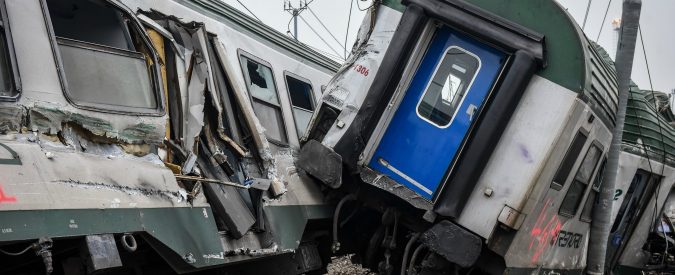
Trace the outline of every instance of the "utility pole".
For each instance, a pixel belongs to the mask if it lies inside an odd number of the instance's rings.
[[[306,0],[305,1],[299,0],[298,7],[293,7],[290,1],[291,0],[284,0],[284,11],[288,12],[292,15],[294,23],[294,31],[293,35],[296,40],[298,40],[298,25],[297,18],[300,14],[300,13],[306,9],[307,9],[308,5],[309,5]]]
[[[622,139],[628,99],[629,98],[631,77],[641,9],[641,0],[624,0],[621,23],[621,29],[615,64],[617,74],[618,94],[618,104],[615,124],[607,162],[597,203],[593,206],[593,217],[590,231],[586,273],[595,275],[605,274],[605,270],[611,275],[611,260],[608,267],[606,261],[607,250],[612,218],[612,208],[616,183],[619,170],[619,159],[621,151]]]

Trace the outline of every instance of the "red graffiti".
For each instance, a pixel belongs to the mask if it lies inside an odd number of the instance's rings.
[[[5,195],[3,189],[2,190],[2,185],[0,185],[0,203],[11,203],[16,202],[16,197]]]
[[[556,214],[549,218],[546,215],[546,211],[550,203],[550,199],[546,201],[539,215],[535,224],[530,233],[531,239],[529,247],[529,251],[534,251],[531,261],[535,263],[547,248],[554,245],[557,237],[561,229],[562,225]]]

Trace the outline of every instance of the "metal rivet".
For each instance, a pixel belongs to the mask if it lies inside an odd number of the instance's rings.
[[[484,193],[485,196],[490,197],[491,197],[493,193],[493,189],[492,189],[488,187],[489,188],[485,188]]]

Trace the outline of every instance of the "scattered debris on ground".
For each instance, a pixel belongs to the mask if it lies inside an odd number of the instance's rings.
[[[333,257],[331,262],[328,266],[328,275],[367,275],[376,274],[369,270],[361,266],[362,265],[352,263],[350,259],[352,255],[343,255],[345,256]]]

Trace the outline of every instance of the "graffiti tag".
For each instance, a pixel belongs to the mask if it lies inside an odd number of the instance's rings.
[[[549,218],[546,215],[546,211],[550,203],[550,199],[546,201],[539,215],[535,224],[530,233],[531,241],[529,247],[529,251],[533,251],[533,255],[531,258],[532,263],[536,262],[546,249],[556,243],[556,241],[562,225],[556,214]]]
[[[4,191],[3,190],[2,185],[0,185],[0,203],[11,203],[16,202],[16,198],[12,196],[5,195]]]

